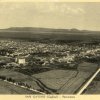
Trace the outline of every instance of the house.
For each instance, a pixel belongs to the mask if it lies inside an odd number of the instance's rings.
[[[24,56],[19,56],[15,58],[15,62],[19,64],[24,64],[22,65],[26,64],[26,60]]]
[[[0,49],[0,55],[6,56],[5,55],[9,52],[5,49]]]

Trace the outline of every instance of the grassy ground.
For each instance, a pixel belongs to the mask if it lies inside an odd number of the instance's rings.
[[[0,69],[0,76],[6,76],[6,78],[11,78],[15,80],[17,82],[22,82],[27,83],[27,84],[32,86],[32,88],[36,89],[40,89],[37,85],[35,81],[34,82],[33,78],[29,77],[31,76],[25,75],[23,74],[10,69]]]
[[[84,62],[80,64],[79,63],[78,70],[63,70],[59,69],[51,70],[49,71],[36,74],[34,74],[30,77],[29,75],[26,75],[22,73],[15,71],[11,69],[0,69],[0,74],[1,76],[5,76],[9,78],[11,78],[19,82],[22,82],[27,83],[27,84],[32,86],[32,88],[36,89],[40,89],[40,88],[36,82],[34,81],[34,77],[38,78],[39,79],[48,87],[52,89],[58,90],[56,91],[60,94],[72,94],[76,92],[89,77],[94,73],[97,69],[98,68],[96,64]],[[6,91],[4,88],[5,92],[6,94]],[[15,90],[17,91],[16,88]]]
[[[78,71],[68,70],[53,70],[46,72],[45,72],[38,74],[36,74],[32,75],[38,78],[46,85],[51,88],[59,90],[57,92],[61,94],[72,94],[77,91],[88,78],[94,73],[97,69],[98,68],[96,64],[89,63],[85,62],[84,62],[80,64],[78,68]]]
[[[76,71],[62,70],[54,70],[50,71],[38,74],[32,75],[38,78],[45,84],[49,87],[56,89],[58,89],[62,84],[63,86],[63,83],[72,77],[76,74]],[[67,77],[66,78],[66,76],[67,76]]]
[[[22,87],[15,86],[6,82],[0,80],[0,94],[36,94],[35,92],[33,93],[33,92],[26,89],[20,88]]]

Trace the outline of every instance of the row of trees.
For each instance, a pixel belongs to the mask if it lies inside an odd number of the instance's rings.
[[[7,78],[4,76],[0,76],[1,81],[2,80],[5,80],[9,82],[15,83],[20,86],[23,86],[27,88],[31,88],[31,85],[29,85],[26,83],[21,82],[17,82],[13,79],[11,78]]]

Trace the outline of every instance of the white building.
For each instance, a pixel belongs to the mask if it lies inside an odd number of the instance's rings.
[[[25,57],[18,57],[15,59],[15,63],[16,62],[19,64],[23,64],[23,66],[26,62]]]
[[[19,58],[18,61],[19,64],[25,64],[25,59],[23,58]]]

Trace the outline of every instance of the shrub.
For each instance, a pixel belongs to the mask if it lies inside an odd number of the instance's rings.
[[[4,76],[0,76],[0,79],[5,80],[7,78]]]

